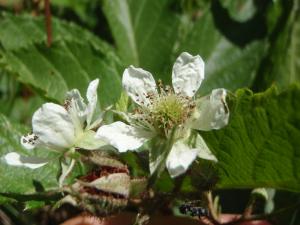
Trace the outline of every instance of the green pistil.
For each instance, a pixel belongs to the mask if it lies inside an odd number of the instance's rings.
[[[185,120],[186,114],[185,112],[186,110],[183,104],[183,102],[178,99],[176,95],[171,95],[169,96],[165,96],[161,98],[157,101],[153,107],[152,112],[154,121],[156,125],[160,128],[166,128],[170,129],[175,126],[180,124]]]
[[[181,127],[191,115],[194,109],[195,105],[194,101],[190,98],[179,93],[174,93],[173,89],[169,86],[163,86],[161,82],[158,83],[159,94],[157,95],[150,93],[147,94],[147,98],[149,99],[150,103],[146,108],[140,108],[135,111],[137,121],[141,126],[148,127],[152,129],[155,129],[157,133],[163,136],[168,137],[173,128],[177,127]]]

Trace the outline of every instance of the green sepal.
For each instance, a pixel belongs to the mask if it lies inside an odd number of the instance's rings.
[[[135,198],[140,197],[140,195],[146,191],[148,183],[146,178],[135,178],[130,181],[130,195],[129,193],[130,198]]]
[[[89,161],[99,166],[106,166],[120,168],[125,168],[126,166],[114,156],[113,152],[110,151],[105,149],[101,149],[99,150],[89,151],[88,156],[87,155],[88,161]]]
[[[108,144],[105,142],[96,138],[95,137],[95,132],[91,130],[86,130],[88,131],[84,131],[83,133],[75,144],[76,147],[81,148],[87,150],[94,150],[106,145]]]
[[[150,160],[149,165],[151,177],[150,179],[151,181],[150,183],[154,182],[160,175],[164,170],[166,166],[165,167],[166,160],[172,148],[175,141],[176,127],[170,132],[169,138],[161,138],[159,137],[153,138],[150,144],[149,159]]]
[[[124,173],[115,173],[105,176],[101,177],[91,182],[84,182],[80,180],[78,180],[78,181],[81,186],[95,188],[98,190],[105,191],[103,192],[118,194],[123,196],[127,198],[129,196],[130,186],[130,177],[128,174]]]

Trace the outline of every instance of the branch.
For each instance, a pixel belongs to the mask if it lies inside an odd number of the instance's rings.
[[[1,224],[6,225],[12,225],[12,222],[8,216],[0,209],[0,220]]]

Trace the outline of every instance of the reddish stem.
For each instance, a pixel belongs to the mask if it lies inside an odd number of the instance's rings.
[[[52,32],[51,17],[50,0],[45,0],[45,19],[47,35],[47,46],[50,47],[52,42]]]

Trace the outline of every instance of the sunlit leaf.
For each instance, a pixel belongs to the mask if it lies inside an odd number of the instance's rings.
[[[33,151],[27,151],[21,146],[20,141],[20,136],[25,133],[26,129],[20,126],[11,124],[4,115],[0,115],[0,181],[0,194],[8,194],[17,195],[34,194],[41,191],[45,191],[57,188],[57,184],[56,175],[57,177],[59,163],[58,158],[55,160],[57,154],[52,153],[48,150],[42,149],[37,149]],[[28,168],[11,166],[7,164],[3,158],[3,156],[9,152],[13,152],[13,151],[26,156],[37,156],[47,158],[52,158],[52,162],[41,168],[33,170]],[[10,197],[15,197],[13,196],[7,196]]]
[[[258,90],[263,90],[275,83],[279,88],[284,89],[294,82],[300,82],[300,21],[298,1],[296,0],[290,0],[288,1],[277,1],[274,3],[273,10],[270,14],[269,22],[274,27],[271,36],[271,40],[267,57],[264,60],[257,78],[253,86],[253,89]]]
[[[261,93],[255,94],[248,90],[240,90],[236,92],[235,97],[230,97],[231,118],[228,126],[220,130],[211,132],[201,132],[204,138],[219,160],[218,166],[220,179],[218,185],[219,188],[245,188],[268,187],[296,191],[300,191],[300,116],[299,112],[300,108],[300,85],[291,87],[280,94],[275,88],[271,88],[265,92]]]
[[[215,19],[211,7],[196,7],[188,12],[175,1],[169,0],[156,1],[148,0],[105,0],[103,6],[103,11],[106,16],[116,43],[118,54],[127,66],[131,64],[138,66],[150,71],[156,77],[170,83],[172,66],[177,56],[183,51],[187,51],[193,54],[199,54],[203,57],[206,64],[206,78],[200,91],[201,94],[207,93],[217,87],[224,87],[231,90],[251,85],[255,77],[259,63],[265,52],[266,43],[264,39],[249,35],[249,42],[242,47],[228,40],[225,35],[220,32],[216,26]],[[235,30],[236,34],[240,31]],[[242,27],[244,31],[246,27]]]
[[[84,95],[88,84],[93,79],[100,78],[100,87],[98,91],[102,105],[105,106],[112,104],[117,100],[120,94],[119,62],[117,58],[110,47],[102,41],[87,31],[80,28],[72,24],[65,23],[55,19],[53,21],[53,41],[52,45],[49,49],[45,43],[46,35],[44,31],[44,21],[40,18],[34,18],[27,16],[14,16],[7,14],[3,14],[0,23],[1,30],[0,33],[0,42],[2,46],[0,49],[0,62],[6,71],[17,76],[18,80],[35,88],[45,93],[46,97],[62,102],[67,91],[73,88],[78,88]]]

